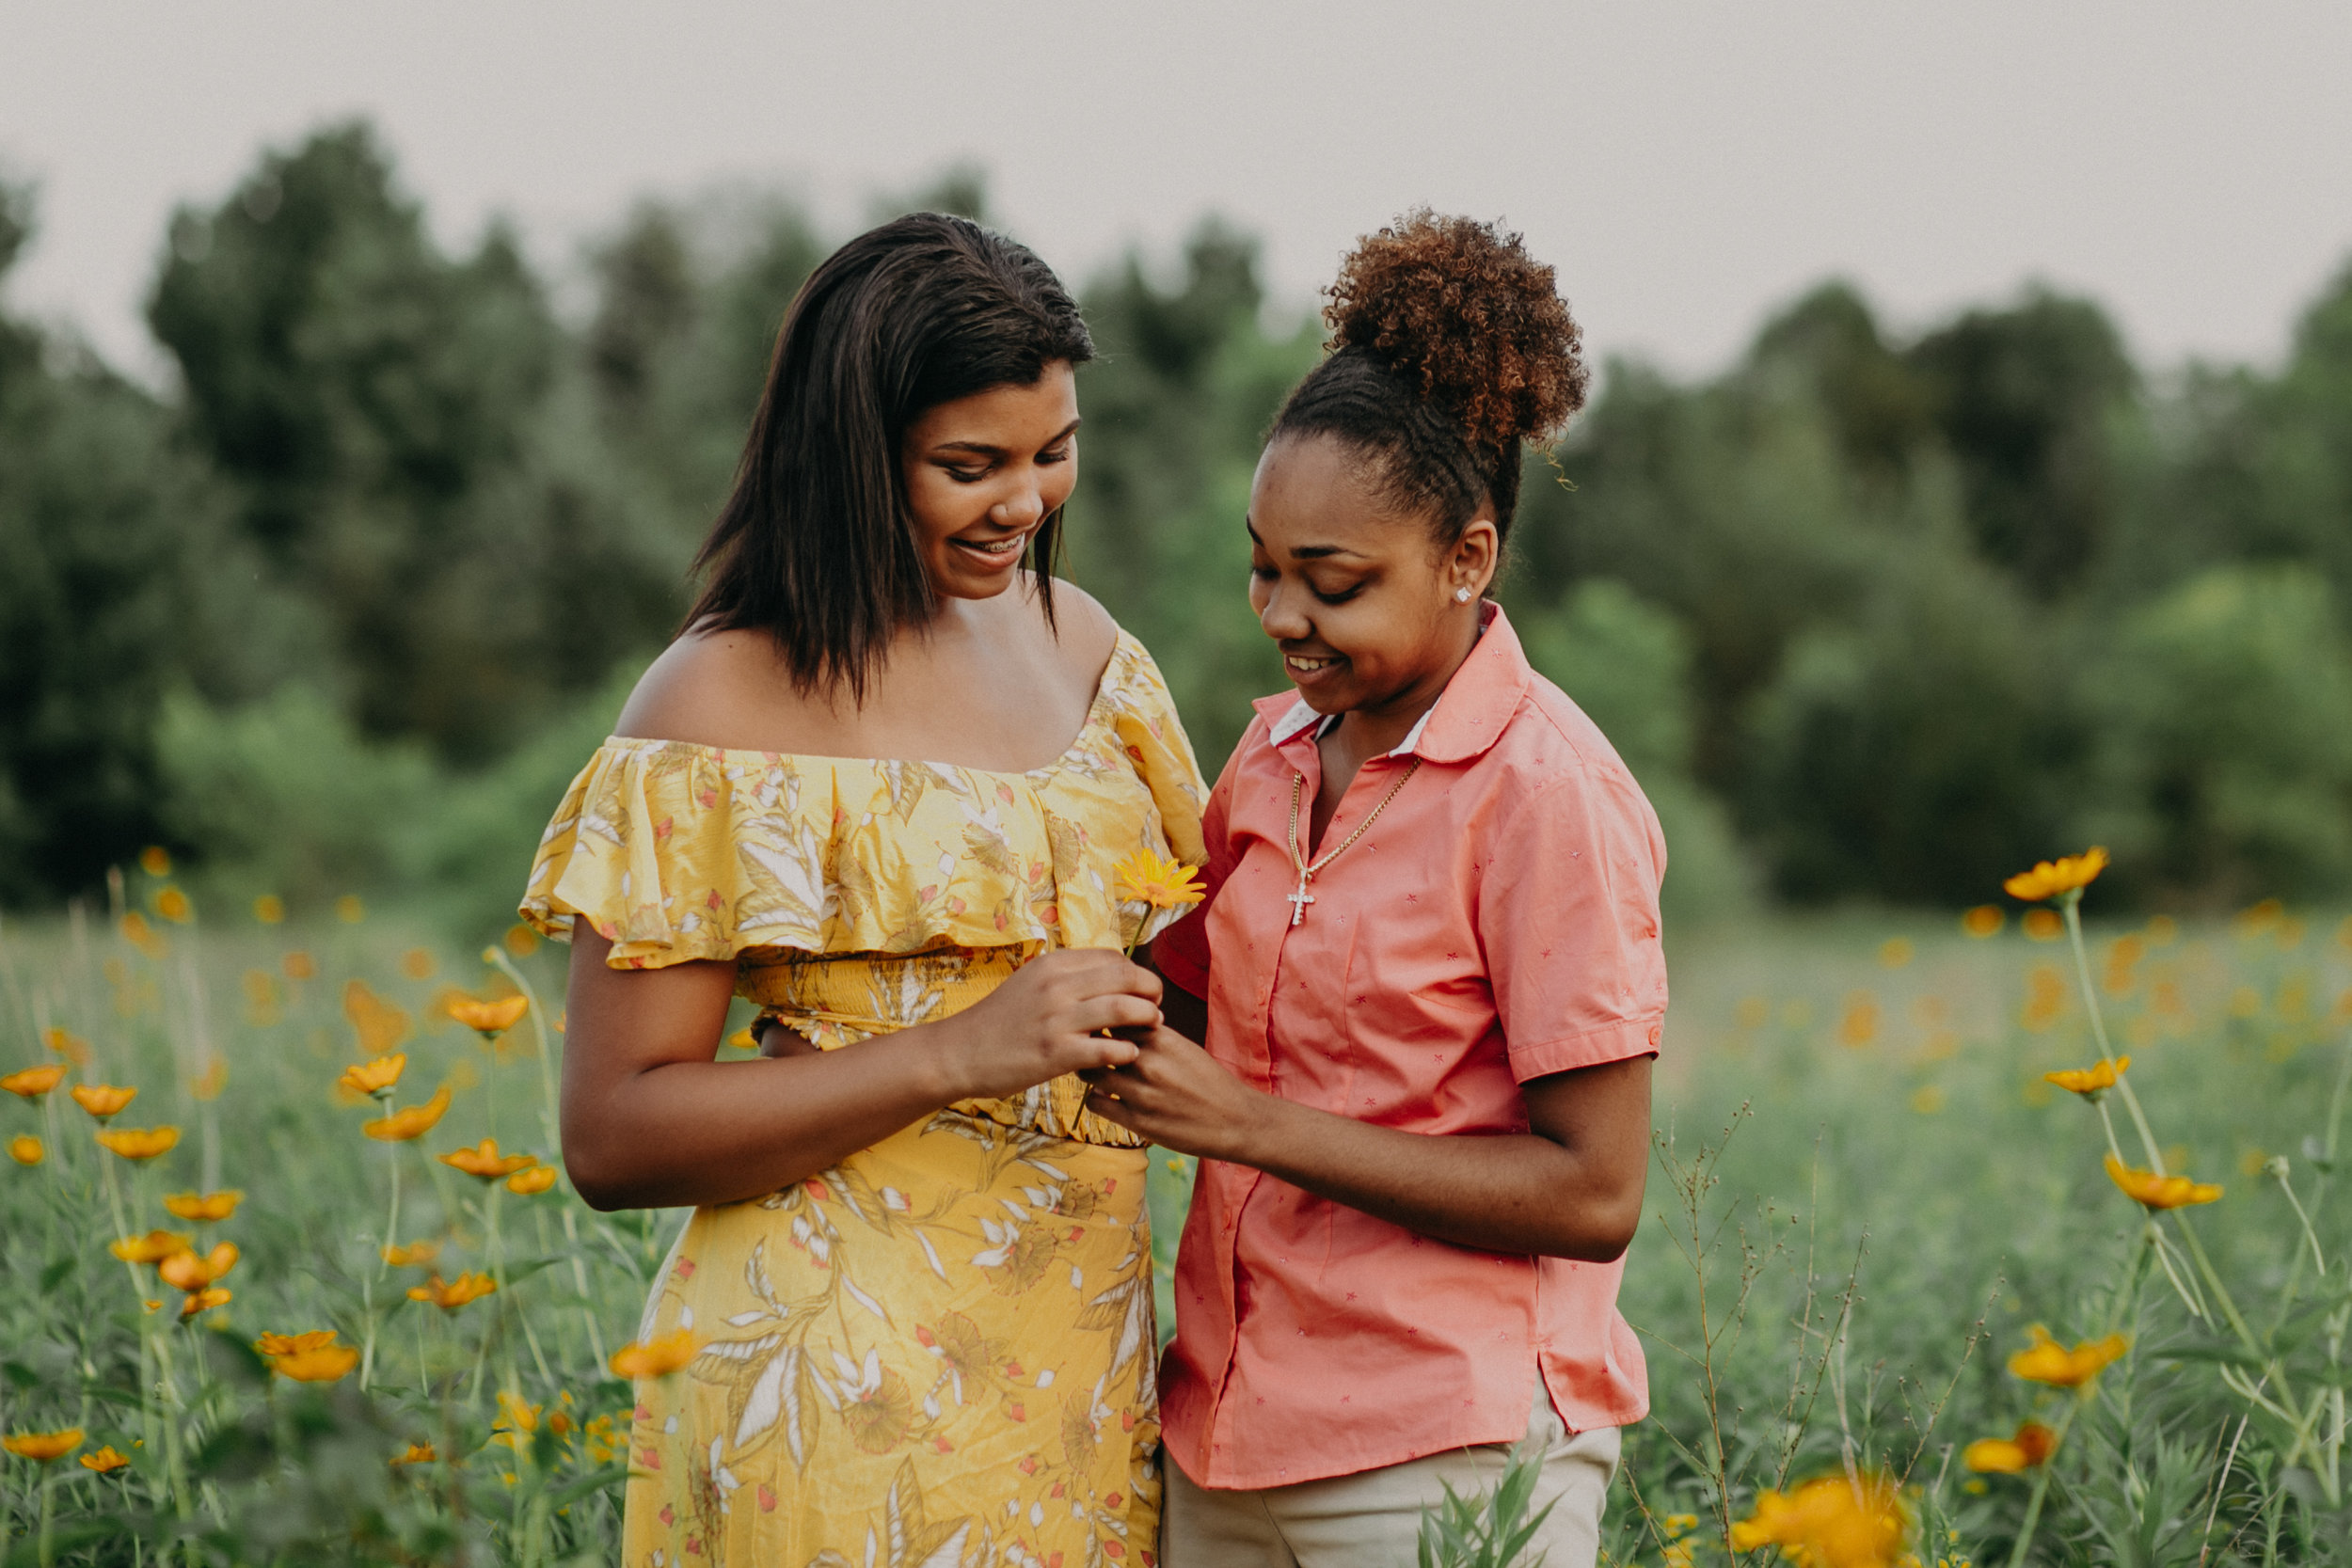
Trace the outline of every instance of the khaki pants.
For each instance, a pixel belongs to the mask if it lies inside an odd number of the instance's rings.
[[[1446,1484],[1461,1497],[1484,1494],[1498,1481],[1512,1449],[1502,1444],[1448,1451],[1374,1470],[1261,1490],[1225,1491],[1200,1487],[1168,1458],[1162,1536],[1163,1568],[1411,1568],[1415,1562],[1422,1510],[1440,1504]],[[1568,1433],[1539,1380],[1524,1447],[1542,1455],[1542,1468],[1530,1511],[1551,1510],[1530,1543],[1523,1560],[1549,1568],[1594,1568],[1603,1500],[1620,1456],[1620,1432],[1613,1426]]]

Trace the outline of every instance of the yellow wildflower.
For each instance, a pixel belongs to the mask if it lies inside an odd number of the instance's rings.
[[[1180,862],[1160,857],[1148,848],[1138,850],[1116,867],[1117,881],[1128,895],[1161,911],[1198,904],[1205,897],[1207,891],[1195,880],[1195,870]]]
[[[1988,904],[1971,908],[1961,916],[1962,928],[1966,935],[1980,940],[1995,936],[2006,925],[2006,913],[1999,906]]]
[[[2211,1203],[2223,1196],[2224,1190],[2220,1185],[2196,1182],[2185,1175],[2161,1175],[2125,1165],[2110,1152],[2105,1159],[2106,1169],[2112,1181],[2128,1196],[2152,1211],[2160,1211]]]
[[[403,1453],[391,1459],[389,1463],[393,1467],[412,1465],[436,1463],[437,1458],[434,1446],[429,1443],[410,1443]]]
[[[21,1134],[11,1139],[8,1146],[8,1151],[11,1159],[20,1164],[28,1166],[40,1164],[45,1158],[45,1147],[39,1137],[27,1134]]]
[[[528,1009],[528,998],[518,993],[489,1001],[485,1001],[460,995],[452,997],[444,1004],[447,1014],[460,1023],[474,1030],[485,1039],[494,1039],[516,1023]]]
[[[177,887],[165,887],[157,896],[155,905],[158,913],[164,918],[177,924],[188,924],[193,918],[194,913],[192,904],[186,894]]]
[[[154,1228],[143,1236],[122,1237],[109,1243],[108,1249],[115,1258],[136,1264],[158,1263],[175,1255],[192,1250],[192,1238]]]
[[[517,958],[526,958],[535,952],[540,942],[538,933],[529,926],[517,923],[508,928],[501,938],[502,944],[511,955]]]
[[[43,1464],[55,1462],[82,1445],[85,1435],[83,1429],[72,1428],[53,1432],[13,1433],[0,1438],[0,1448],[10,1453]]]
[[[365,1135],[377,1140],[391,1142],[411,1140],[421,1135],[437,1124],[449,1108],[452,1095],[447,1085],[443,1085],[426,1101],[364,1123],[361,1130]]]
[[[2058,1439],[2050,1428],[2030,1420],[2020,1425],[2013,1438],[1987,1438],[1968,1444],[1963,1458],[1968,1469],[1982,1473],[2014,1474],[2043,1465],[2055,1450]]]
[[[1752,1551],[1766,1545],[1781,1545],[1809,1568],[1892,1568],[1900,1559],[1909,1522],[1897,1484],[1887,1479],[1866,1474],[1857,1481],[1836,1473],[1806,1482],[1786,1496],[1769,1489],[1757,1497],[1754,1515],[1733,1525],[1730,1544],[1735,1551]]]
[[[411,979],[420,981],[431,978],[437,966],[434,955],[427,949],[420,947],[405,950],[400,958],[399,966],[404,975]]]
[[[76,1085],[68,1091],[75,1102],[90,1116],[103,1123],[120,1112],[137,1096],[136,1086],[119,1086],[107,1085]]]
[[[191,1294],[204,1291],[235,1267],[240,1255],[235,1243],[218,1243],[208,1254],[199,1255],[191,1250],[177,1252],[162,1259],[158,1265],[158,1273],[166,1283]]]
[[[633,1342],[624,1346],[610,1358],[610,1366],[615,1376],[626,1379],[661,1377],[675,1372],[686,1366],[699,1351],[700,1343],[691,1329],[681,1329],[641,1343]]]
[[[2021,921],[2021,928],[2028,940],[2039,942],[2054,942],[2062,939],[2065,929],[2064,920],[2057,911],[2042,907],[2026,910]]]
[[[337,1081],[354,1095],[360,1097],[388,1095],[400,1080],[407,1059],[403,1052],[375,1056],[371,1062],[347,1067]]]
[[[478,1146],[455,1150],[438,1157],[441,1163],[485,1182],[500,1180],[537,1164],[535,1156],[528,1154],[501,1155],[495,1138],[485,1138]]]
[[[194,1223],[207,1223],[222,1221],[231,1217],[242,1198],[242,1191],[225,1190],[209,1194],[191,1192],[167,1196],[163,1200],[165,1208],[176,1218]]]
[[[2012,1355],[2009,1363],[2010,1371],[2022,1379],[2065,1387],[2079,1387],[2128,1351],[2130,1341],[2119,1333],[2096,1341],[2082,1341],[2070,1350],[2058,1343],[2042,1324],[2033,1324],[2028,1330],[2033,1341],[2030,1347]]]
[[[44,1064],[26,1069],[0,1077],[0,1088],[29,1101],[40,1099],[54,1089],[66,1074],[64,1067],[55,1064]]]
[[[161,846],[149,846],[140,852],[139,863],[142,870],[151,877],[161,878],[169,875],[171,868],[171,859],[167,851]]]
[[[2110,863],[2105,848],[2095,846],[2083,854],[2038,863],[2033,869],[2009,878],[2003,884],[2005,891],[2021,901],[2038,902],[2086,888]]]
[[[498,1290],[496,1282],[487,1275],[472,1272],[463,1272],[455,1280],[446,1282],[437,1274],[428,1284],[412,1288],[407,1291],[408,1299],[432,1303],[446,1311],[453,1311]]]
[[[360,1351],[355,1347],[330,1344],[295,1349],[273,1357],[270,1362],[274,1371],[293,1381],[314,1383],[338,1381],[355,1370],[360,1359]]]
[[[521,1196],[534,1196],[553,1188],[558,1177],[555,1169],[552,1165],[539,1164],[517,1172],[507,1179],[505,1184],[510,1191]]]
[[[119,924],[119,929],[123,938],[136,947],[151,959],[160,960],[169,953],[169,943],[138,911],[132,911],[124,915]]]
[[[2093,1101],[2106,1090],[2114,1086],[2131,1063],[2131,1055],[2125,1054],[2113,1060],[2104,1058],[2090,1068],[2057,1070],[2043,1074],[2046,1082]]]
[[[130,1465],[128,1457],[107,1445],[93,1453],[82,1454],[78,1460],[79,1465],[95,1473],[107,1474]]]
[[[272,926],[282,923],[286,915],[286,909],[282,898],[276,895],[262,895],[253,899],[252,913],[257,923]]]
[[[281,960],[281,969],[288,978],[298,981],[309,980],[317,974],[316,961],[308,952],[295,950],[285,954]]]
[[[348,925],[356,925],[364,922],[366,915],[364,902],[357,895],[348,894],[339,897],[334,905],[338,920]]]
[[[229,1077],[229,1065],[226,1058],[221,1053],[215,1051],[210,1053],[204,1070],[189,1085],[190,1094],[200,1102],[209,1102],[217,1099],[226,1086]]]
[[[91,1049],[88,1041],[72,1034],[64,1028],[52,1026],[44,1032],[43,1037],[48,1049],[77,1068],[87,1067],[91,1057]]]
[[[387,1264],[395,1267],[416,1266],[431,1263],[440,1253],[440,1243],[436,1241],[420,1239],[406,1245],[389,1245],[383,1249],[383,1258]]]
[[[150,1129],[100,1130],[95,1135],[100,1144],[119,1156],[135,1163],[156,1158],[175,1147],[180,1139],[180,1130],[172,1125]]]

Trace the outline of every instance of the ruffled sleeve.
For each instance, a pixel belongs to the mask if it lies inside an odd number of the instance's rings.
[[[1207,863],[1201,825],[1207,794],[1190,741],[1176,712],[1172,696],[1149,652],[1129,635],[1121,633],[1120,678],[1107,689],[1114,729],[1134,769],[1151,792],[1170,854],[1196,868]]]

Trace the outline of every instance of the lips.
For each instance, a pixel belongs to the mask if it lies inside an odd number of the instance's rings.
[[[977,564],[989,569],[1000,569],[1019,562],[1029,536],[1027,531],[992,540],[949,539],[947,543],[964,553]]]
[[[1347,663],[1343,657],[1334,655],[1284,654],[1283,660],[1286,673],[1298,685],[1318,683],[1336,674]]]

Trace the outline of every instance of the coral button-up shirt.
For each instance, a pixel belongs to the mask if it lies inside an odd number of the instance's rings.
[[[1527,1132],[1526,1080],[1656,1052],[1667,998],[1657,901],[1666,853],[1655,815],[1610,743],[1566,696],[1533,670],[1499,607],[1472,653],[1406,744],[1361,768],[1314,852],[1346,838],[1417,755],[1422,764],[1361,839],[1315,875],[1302,922],[1292,925],[1296,877],[1286,846],[1295,778],[1311,803],[1320,784],[1315,716],[1296,696],[1268,697],[1222,773],[1206,812],[1208,901],[1157,942],[1153,957],[1169,980],[1208,999],[1208,1051],[1258,1089],[1383,1126],[1436,1135]],[[1202,1161],[1175,1270],[1177,1330],[1161,1372],[1165,1441],[1186,1475],[1206,1487],[1251,1490],[1363,1471],[1468,1445],[1517,1441],[1539,1375],[1570,1430],[1628,1423],[1647,1412],[1645,1367],[1635,1337],[1614,1308],[1623,1266],[1479,1251],[1422,1235],[1239,1164]]]

